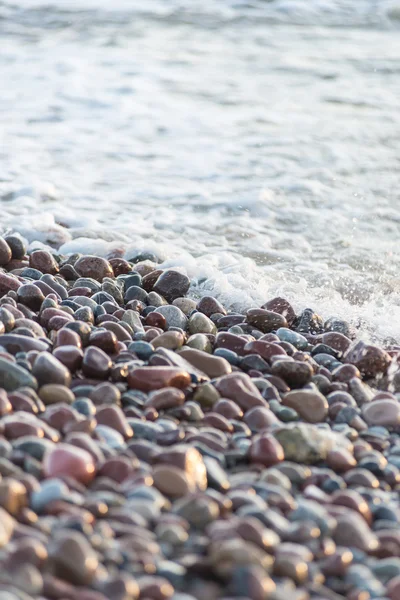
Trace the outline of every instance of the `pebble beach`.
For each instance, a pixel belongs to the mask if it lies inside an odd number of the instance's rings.
[[[0,0],[0,533],[0,600],[400,600],[400,285],[398,151],[400,135],[400,0]]]
[[[400,393],[399,346],[378,347],[358,340],[355,327],[338,317],[325,320],[309,307],[298,314],[287,300],[276,296],[242,313],[232,312],[211,296],[192,297],[189,278],[180,269],[160,268],[155,255],[143,253],[124,258],[76,254],[65,256],[45,250],[28,251],[23,238],[15,232],[0,239],[0,594],[3,600],[234,600],[398,600],[400,596]]]

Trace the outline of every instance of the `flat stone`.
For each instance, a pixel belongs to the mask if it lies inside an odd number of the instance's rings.
[[[190,493],[195,492],[196,488],[192,485],[186,473],[181,469],[175,466],[167,464],[161,464],[155,466],[152,473],[155,487],[163,494],[171,498],[178,498],[183,497]]]
[[[204,297],[200,299],[196,307],[198,311],[204,314],[209,317],[214,314],[219,314],[226,315],[226,311],[222,304],[216,299],[212,297],[208,296],[204,296]]]
[[[224,358],[211,355],[198,349],[183,347],[178,354],[197,368],[211,378],[216,378],[231,373],[232,369],[231,365]]]
[[[0,345],[10,353],[12,354],[16,354],[19,352],[28,352],[32,350],[42,352],[48,349],[48,347],[46,343],[29,336],[10,333],[5,333],[7,334],[0,335]]]
[[[290,327],[296,319],[296,314],[293,308],[289,302],[285,298],[276,297],[265,303],[261,308],[277,313],[281,314],[286,320]]]
[[[280,314],[272,311],[261,309],[249,309],[246,314],[246,318],[247,322],[254,326],[258,329],[264,333],[268,333],[283,327],[287,327],[287,322],[285,318]]]
[[[287,393],[283,396],[282,401],[283,404],[295,410],[301,418],[310,423],[317,423],[322,422],[326,419],[328,412],[328,403],[325,397],[320,392],[309,390],[296,390]]]
[[[11,392],[18,389],[18,388],[25,387],[33,388],[35,391],[38,387],[38,383],[35,377],[32,376],[28,371],[13,363],[0,357],[0,379],[1,385],[6,391]]]
[[[53,404],[61,403],[70,404],[75,400],[75,396],[67,386],[56,383],[49,383],[41,386],[39,393],[39,397],[46,405]]]
[[[152,407],[158,410],[166,410],[171,408],[175,408],[184,404],[185,400],[185,394],[179,389],[170,387],[168,388],[163,388],[150,393],[148,398],[145,403],[145,407]]]
[[[400,425],[400,404],[398,400],[385,399],[381,399],[364,404],[362,408],[362,415],[367,424],[371,426],[396,427]]]
[[[243,373],[237,372],[222,377],[215,383],[215,387],[222,396],[231,399],[236,402],[241,409],[245,411],[255,406],[267,406],[266,402],[249,376]]]
[[[140,367],[131,369],[128,373],[127,381],[130,388],[141,390],[146,392],[166,387],[175,387],[180,389],[184,389],[190,385],[191,381],[190,375],[186,372],[176,367],[169,367]]]

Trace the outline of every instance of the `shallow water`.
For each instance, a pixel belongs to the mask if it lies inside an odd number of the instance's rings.
[[[48,244],[65,252],[80,250],[105,254],[114,247],[125,249],[128,257],[134,248],[154,249],[171,265],[183,265],[196,282],[192,293],[213,292],[233,308],[255,305],[277,294],[290,298],[298,310],[310,305],[326,317],[334,314],[351,319],[366,336],[400,341],[399,161],[400,115],[400,3],[374,0],[254,0],[246,2],[222,0],[112,0],[20,0],[13,3],[0,2],[0,229],[17,228],[32,242]]]

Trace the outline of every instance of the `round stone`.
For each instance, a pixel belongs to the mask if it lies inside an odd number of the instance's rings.
[[[29,257],[29,266],[34,269],[36,269],[42,273],[57,274],[59,270],[58,264],[53,256],[50,252],[43,250],[38,250],[31,253]]]
[[[187,324],[187,317],[177,306],[169,305],[164,306],[160,306],[155,312],[161,314],[165,319],[168,328],[177,327],[185,331]]]
[[[5,238],[0,237],[0,267],[5,266],[10,262],[12,257],[12,253],[11,249],[9,245],[4,239]]]
[[[92,481],[95,475],[95,467],[93,457],[87,451],[69,444],[61,443],[56,446],[45,454],[43,462],[43,469],[46,477],[50,478],[68,476],[74,478],[84,485],[86,485]]]
[[[168,302],[172,302],[176,299],[185,296],[190,286],[190,279],[185,275],[177,271],[171,269],[163,272],[161,274],[158,278],[153,287],[154,291],[164,297]]]
[[[284,395],[282,399],[283,404],[295,410],[301,418],[310,423],[318,423],[324,421],[328,413],[328,403],[325,397],[320,392],[309,390],[294,390]]]
[[[92,256],[83,256],[75,263],[74,267],[78,274],[83,278],[90,278],[100,282],[106,277],[113,277],[114,275],[112,267],[110,263],[105,259],[100,257]]]

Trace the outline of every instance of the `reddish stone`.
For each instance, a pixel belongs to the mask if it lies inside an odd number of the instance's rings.
[[[257,354],[261,356],[264,360],[269,361],[274,356],[287,356],[285,351],[282,347],[277,344],[262,340],[255,340],[247,343],[244,347],[244,354]]]
[[[214,298],[209,296],[205,296],[197,303],[197,310],[202,313],[209,317],[214,314],[220,313],[218,314],[226,315],[226,310],[220,302]]]
[[[130,273],[132,270],[132,265],[129,264],[129,262],[122,258],[110,258],[109,261],[110,264],[116,277],[119,275],[126,274]]]
[[[361,341],[360,341],[349,349],[344,358],[344,362],[355,365],[366,377],[373,377],[386,371],[391,362],[391,358],[389,354],[376,346],[368,345]]]
[[[100,379],[106,379],[112,366],[112,362],[107,354],[99,348],[92,346],[85,349],[82,364],[82,370],[85,376]]]
[[[54,344],[54,348],[61,346],[74,346],[78,348],[82,348],[82,342],[80,336],[74,331],[68,328],[64,328],[59,331],[58,330]]]
[[[175,387],[181,389],[183,389],[189,386],[191,382],[191,377],[187,372],[175,367],[155,367],[141,367],[132,369],[128,374],[127,380],[130,388],[146,391],[158,390],[165,387]]]
[[[60,443],[44,455],[43,466],[45,476],[49,478],[54,477],[70,476],[76,479],[84,485],[88,485],[93,479],[95,475],[95,467],[92,455],[86,451],[70,444]]]
[[[106,425],[114,429],[120,433],[125,439],[131,438],[133,435],[132,429],[126,420],[125,416],[121,409],[117,406],[104,405],[97,408],[96,417],[98,424]]]
[[[177,407],[182,405],[185,401],[185,395],[182,390],[171,387],[163,388],[151,393],[146,401],[145,406],[148,407],[152,407],[158,410],[164,410]]]
[[[283,298],[277,297],[265,303],[261,308],[278,313],[285,317],[289,327],[291,326],[296,318],[296,314],[292,306],[287,300]]]
[[[12,256],[12,252],[10,247],[5,240],[1,237],[0,238],[0,267],[5,266],[11,261]]]
[[[237,335],[227,332],[219,332],[216,337],[215,344],[217,348],[225,348],[237,353],[242,356],[245,352],[244,349],[247,343],[246,339]]]
[[[288,326],[286,319],[281,314],[266,310],[262,309],[249,309],[246,314],[246,318],[247,322],[254,326],[258,329],[264,333],[268,333],[279,328]]]
[[[83,352],[79,347],[70,345],[60,346],[54,349],[53,356],[56,358],[63,364],[73,373],[80,368],[83,358]]]
[[[261,464],[267,467],[270,467],[283,461],[285,457],[283,449],[280,443],[272,436],[268,434],[262,434],[254,437],[249,450],[249,457],[251,462]]]
[[[53,256],[50,252],[43,250],[38,250],[31,253],[29,257],[29,266],[42,272],[42,273],[57,274],[59,270],[58,265]]]
[[[249,376],[240,372],[236,372],[222,377],[216,382],[215,386],[221,395],[234,401],[238,404],[241,409],[245,411],[255,406],[267,406],[266,402]]]
[[[85,277],[92,278],[96,280],[101,282],[104,277],[113,277],[114,275],[112,267],[110,263],[106,259],[94,256],[83,256],[75,263],[74,267],[77,272],[81,277]]]
[[[5,296],[10,290],[17,291],[22,284],[17,278],[7,274],[0,272],[0,297]]]

